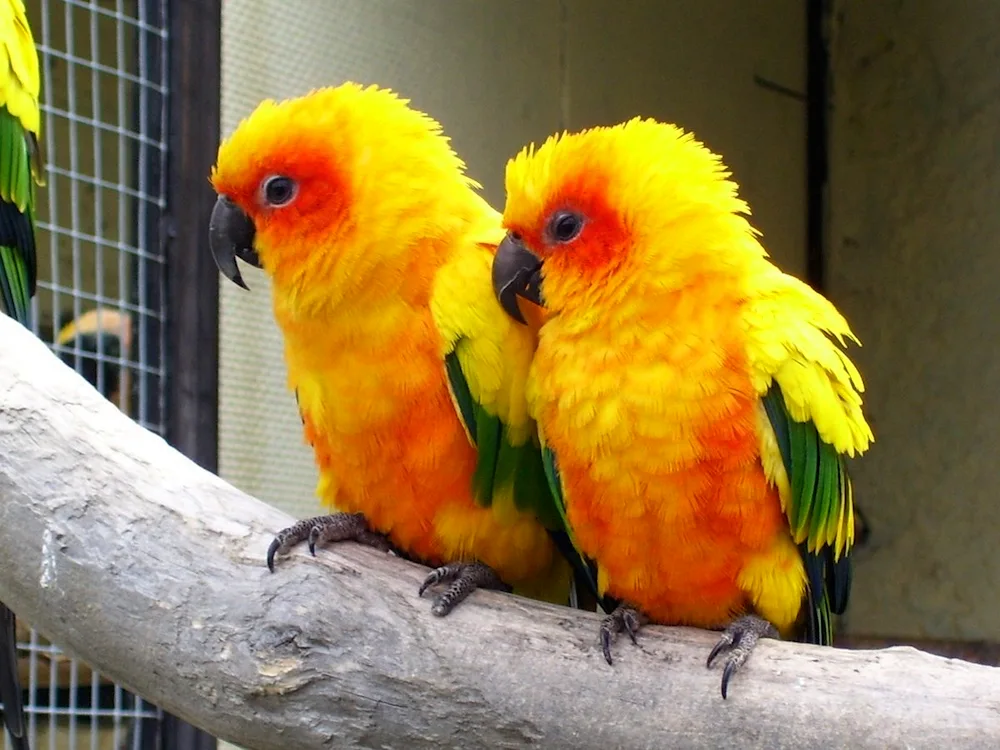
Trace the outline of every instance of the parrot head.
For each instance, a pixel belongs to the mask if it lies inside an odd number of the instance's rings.
[[[211,252],[221,273],[246,289],[236,258],[262,269],[296,298],[304,297],[306,285],[323,292],[314,296],[332,304],[350,287],[386,283],[376,276],[387,269],[379,265],[387,256],[408,250],[407,233],[414,237],[428,234],[426,217],[455,184],[463,191],[479,186],[464,174],[465,166],[451,148],[438,123],[386,88],[346,83],[282,101],[264,100],[220,146],[211,180],[218,197],[210,218],[209,235]]]
[[[742,213],[749,213],[719,157],[677,126],[639,118],[611,127],[597,127],[577,133],[551,136],[539,149],[529,146],[508,162],[506,170],[507,199],[502,221],[508,233],[497,249],[492,271],[494,291],[502,306],[513,319],[524,322],[517,300],[519,296],[546,307],[554,315],[576,300],[593,300],[597,294],[630,294],[629,283],[643,276],[636,270],[654,268],[657,285],[683,284],[683,279],[709,266],[732,262],[726,242],[736,234],[749,237],[748,252],[759,256],[763,253]]]
[[[122,367],[132,356],[132,317],[128,313],[107,308],[92,309],[69,321],[60,329],[56,337],[57,352],[65,364],[79,371],[90,384],[101,391],[102,395],[128,413],[129,399],[122,400],[120,396],[123,389],[128,396],[131,385],[131,375],[127,366]]]

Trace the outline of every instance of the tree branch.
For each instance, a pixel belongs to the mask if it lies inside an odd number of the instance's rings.
[[[220,737],[256,750],[369,747],[442,748],[508,748],[535,745],[546,748],[749,747],[784,748],[1000,747],[1000,671],[902,648],[863,652],[764,641],[730,688],[729,701],[719,696],[720,672],[704,668],[713,635],[685,628],[647,628],[640,634],[639,649],[622,642],[614,668],[604,663],[597,646],[597,616],[494,593],[478,593],[444,620],[431,616],[429,601],[415,596],[425,569],[352,544],[336,545],[313,558],[298,552],[269,575],[263,557],[274,532],[292,521],[287,515],[246,495],[191,462],[124,416],[17,324],[0,315],[0,598],[60,645],[149,700]]]

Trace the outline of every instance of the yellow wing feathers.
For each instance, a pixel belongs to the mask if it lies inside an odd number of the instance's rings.
[[[858,370],[842,348],[848,340],[861,345],[844,318],[828,300],[797,278],[784,274],[765,262],[767,268],[754,279],[743,321],[746,328],[748,354],[753,384],[758,394],[763,396],[775,382],[780,386],[790,418],[798,422],[813,422],[821,439],[841,454],[851,456],[865,452],[875,437],[862,412],[863,381]]]
[[[431,312],[443,343],[442,358],[455,351],[473,399],[505,424],[512,443],[521,444],[533,434],[535,427],[528,414],[524,390],[535,345],[534,332],[510,319],[491,295],[482,292],[489,289],[493,249],[503,237],[498,214],[494,224],[475,233],[466,247],[455,253],[437,274],[431,300]]]
[[[39,93],[40,89],[40,79],[38,57],[32,33],[28,24],[23,0],[3,0],[0,4],[0,106],[5,106],[12,115],[17,118],[26,130],[37,135],[40,129]]]

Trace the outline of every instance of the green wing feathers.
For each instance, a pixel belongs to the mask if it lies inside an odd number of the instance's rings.
[[[29,304],[35,290],[37,270],[34,217],[35,184],[42,185],[42,157],[37,138],[40,128],[39,92],[40,88],[38,55],[23,4],[19,2],[4,2],[0,7],[0,309],[26,326],[29,322]]]
[[[606,613],[611,613],[619,603],[609,595],[600,595],[598,584],[598,572],[596,563],[582,554],[574,541],[566,513],[564,494],[559,473],[557,458],[552,450],[543,445],[541,455],[549,492],[562,523],[562,530],[558,536],[553,535],[555,542],[562,553],[572,563],[575,573],[575,580],[590,594]]]
[[[32,153],[26,133],[20,122],[4,107],[0,107],[0,309],[26,326],[29,322],[30,300],[35,291],[37,271],[34,218],[34,197],[35,186],[32,175]]]
[[[514,504],[519,510],[534,512],[545,527],[551,530],[563,528],[563,521],[550,495],[538,441],[531,436],[519,441],[513,438],[510,431],[497,414],[491,412],[473,398],[457,352],[453,350],[444,358],[451,392],[470,439],[477,448],[477,464],[473,482],[473,491],[478,502],[488,507],[501,492],[512,493]]]
[[[791,486],[791,500],[786,507],[791,533],[796,543],[805,543],[812,553],[825,546],[833,548],[838,556],[848,548],[853,540],[853,498],[843,459],[830,444],[821,439],[813,422],[796,422],[789,417],[780,387],[774,384],[763,400],[769,419],[775,431]]]
[[[593,563],[584,559],[572,541],[566,519],[554,456],[551,451],[543,450],[535,429],[518,439],[507,424],[473,397],[458,351],[463,343],[459,339],[454,349],[445,356],[445,367],[453,400],[470,439],[477,449],[477,463],[473,481],[473,489],[476,500],[485,507],[490,507],[499,496],[511,497],[517,510],[533,513],[547,530],[556,547],[573,568],[578,595],[586,608],[592,599],[611,612],[610,599],[599,597],[596,568]]]
[[[528,414],[525,388],[535,343],[533,334],[508,318],[492,294],[491,270],[493,249],[504,233],[499,228],[499,216],[491,213],[484,218],[484,229],[477,233],[478,241],[463,247],[438,271],[430,304],[432,316],[442,341],[441,353],[454,406],[478,454],[473,489],[476,500],[486,508],[500,502],[512,502],[518,510],[534,513],[548,530],[561,529],[563,524],[548,490],[535,425]]]
[[[488,214],[473,246],[459,251],[438,272],[431,301],[431,314],[442,341],[442,357],[452,400],[470,441],[478,449],[472,489],[477,502],[486,507],[514,506],[519,511],[533,514],[548,532],[558,550],[572,566],[579,596],[597,600],[596,575],[571,542],[565,518],[550,484],[538,428],[529,415],[525,390],[536,341],[534,332],[510,319],[492,294],[491,270],[494,249],[505,233],[499,227],[499,214]]]
[[[832,643],[832,614],[843,614],[849,597],[852,571],[850,559],[854,522],[852,486],[845,467],[845,458],[821,438],[814,422],[798,422],[790,417],[781,388],[774,383],[763,398],[768,420],[774,432],[789,483],[785,509],[793,539],[799,546],[805,564],[809,586],[808,619],[805,639],[825,646]]]
[[[827,645],[832,641],[832,615],[844,612],[850,591],[855,516],[852,487],[846,467],[847,458],[865,453],[874,437],[862,411],[863,382],[858,370],[844,350],[848,341],[858,342],[846,320],[829,300],[795,277],[784,274],[762,260],[759,271],[748,285],[749,303],[742,314],[751,378],[762,401],[771,430],[762,435],[762,459],[769,477],[777,483],[793,540],[799,545],[808,578],[808,618],[805,639]]]

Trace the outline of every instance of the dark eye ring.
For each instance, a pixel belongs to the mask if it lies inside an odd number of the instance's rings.
[[[575,239],[583,229],[584,221],[581,215],[567,211],[560,211],[554,215],[550,222],[550,232],[553,239],[559,243],[567,243]]]
[[[298,189],[297,183],[292,179],[288,177],[280,175],[276,175],[270,177],[265,180],[262,186],[262,191],[265,202],[273,207],[281,207],[287,205],[296,197]]]

